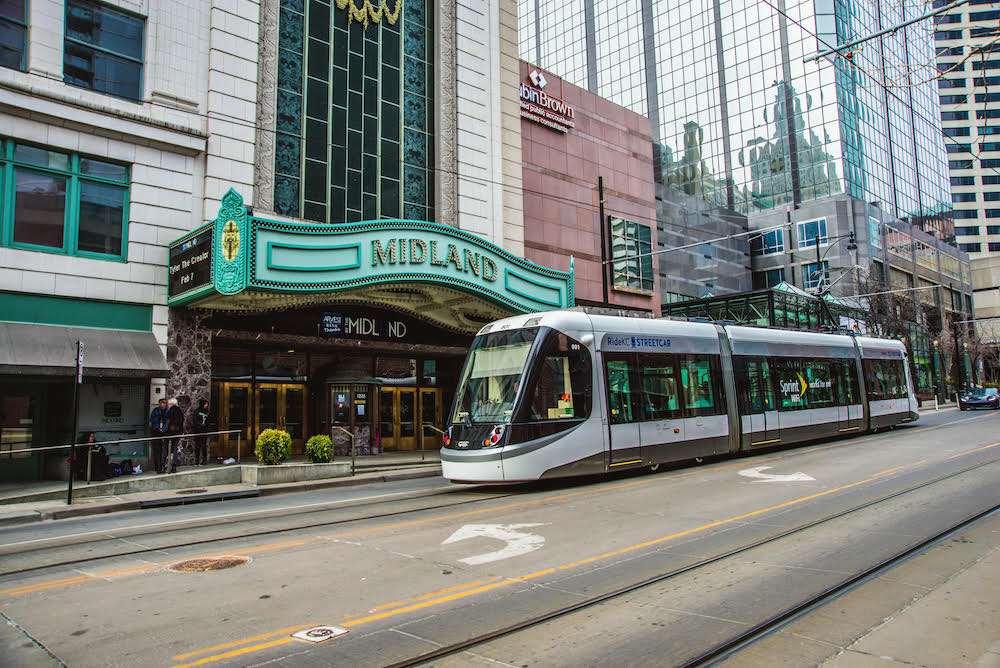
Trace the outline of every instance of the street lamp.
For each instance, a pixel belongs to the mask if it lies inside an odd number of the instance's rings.
[[[828,245],[827,249],[821,254],[820,249],[820,235],[818,230],[814,238],[816,250],[816,269],[810,273],[808,277],[804,279],[804,283],[808,282],[814,275],[819,274],[821,275],[817,282],[815,288],[817,295],[820,294],[823,280],[822,275],[825,273],[822,268],[823,258],[835,247],[835,243],[830,243],[844,238],[848,238],[847,250],[852,251],[857,249],[857,245],[855,239],[855,232],[852,230],[845,234],[827,238]],[[832,285],[832,284],[827,289],[827,293]]]

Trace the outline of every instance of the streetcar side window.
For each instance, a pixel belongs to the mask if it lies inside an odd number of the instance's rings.
[[[606,379],[608,391],[609,407],[609,418],[611,424],[624,424],[636,421],[636,409],[639,403],[634,400],[634,390],[632,386],[630,368],[630,356],[609,356],[606,360]]]
[[[527,421],[539,421],[589,417],[592,402],[590,353],[581,343],[561,332],[549,331],[540,349],[529,378],[524,405],[527,409]]]
[[[776,410],[773,397],[768,362],[765,358],[758,357],[736,356],[734,360],[734,370],[739,388],[740,396],[740,409],[742,414],[759,413]]]
[[[643,405],[644,411],[643,420],[659,420],[680,417],[681,413],[678,375],[676,367],[676,355],[641,354],[639,358],[639,367],[643,393]]]
[[[712,357],[699,355],[682,356],[679,361],[680,371],[680,379],[684,394],[684,405],[687,415],[714,415],[724,411],[721,388],[720,375],[715,370]]]
[[[904,364],[903,360],[880,360],[864,359],[863,363],[869,401],[905,398],[908,394]]]
[[[833,394],[833,381],[831,369],[837,362],[826,360],[809,359],[805,361],[806,400],[808,408],[817,408],[830,407],[835,405]]]

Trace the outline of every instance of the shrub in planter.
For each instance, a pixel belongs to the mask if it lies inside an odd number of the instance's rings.
[[[273,429],[266,429],[256,438],[255,453],[260,462],[268,464],[278,464],[289,458],[291,451],[291,437],[286,431]]]
[[[331,438],[321,434],[310,437],[307,442],[305,448],[306,453],[314,463],[329,462],[333,454],[333,448]]]

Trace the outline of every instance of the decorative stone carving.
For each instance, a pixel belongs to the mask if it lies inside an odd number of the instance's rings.
[[[273,211],[275,138],[276,122],[278,30],[280,0],[261,0],[259,30],[260,43],[259,47],[256,145],[253,202],[259,210]]]
[[[212,347],[211,331],[201,326],[210,312],[196,312],[181,308],[173,308],[169,310],[168,325],[167,359],[172,371],[166,386],[166,396],[177,398],[178,405],[185,414],[185,433],[190,432],[192,409],[203,399],[210,399],[211,391]],[[178,464],[193,464],[193,442],[188,438],[183,438],[179,449]]]
[[[457,68],[456,23],[456,0],[443,0],[435,4],[436,10],[437,61],[440,65],[435,70],[438,84],[436,88],[437,124],[436,152],[438,163],[437,181],[438,187],[435,222],[455,227],[458,223],[457,216],[457,112],[457,95],[456,72]]]

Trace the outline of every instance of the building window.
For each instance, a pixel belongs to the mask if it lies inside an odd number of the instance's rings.
[[[1000,251],[1000,242],[990,242],[989,244],[988,242],[988,247],[989,251],[993,252],[997,252]]]
[[[985,142],[980,144],[980,148],[981,152],[993,152],[1000,151],[1000,142]]]
[[[818,243],[823,244],[828,241],[826,223],[826,219],[817,219],[817,220],[802,222],[798,223],[798,248],[805,248],[814,246]]]
[[[958,94],[954,95],[940,95],[940,104],[944,105],[949,104],[962,104],[966,103],[967,99],[967,95],[963,94]]]
[[[868,226],[868,231],[869,243],[875,248],[881,248],[882,246],[880,223],[878,219],[873,217],[869,217]]]
[[[962,30],[948,30],[944,31],[936,31],[934,37],[935,35],[935,40],[957,40],[962,38]]]
[[[981,159],[980,162],[981,168],[986,169],[1000,169],[1000,159],[990,158],[992,159]]]
[[[1000,125],[995,126],[980,126],[978,129],[978,133],[983,136],[990,135],[1000,135]]]
[[[987,226],[987,234],[990,235],[1000,235],[1000,226]]]
[[[967,84],[967,80],[964,78],[957,78],[953,79],[938,79],[938,89],[959,88],[964,88]]]
[[[85,0],[69,0],[66,5],[64,52],[64,82],[134,101],[141,101],[143,63],[144,19],[108,6]]]
[[[969,136],[970,134],[970,127],[947,127],[943,129],[943,135],[948,137]]]
[[[15,247],[111,260],[126,261],[129,179],[129,167],[76,154],[21,144],[8,140],[0,140],[0,173],[7,175],[0,190],[0,211],[3,217],[3,240]]]
[[[966,144],[955,143],[953,144],[947,144],[946,149],[947,153],[967,153],[971,152],[971,144]]]
[[[785,281],[785,268],[778,268],[763,272],[765,285],[768,288],[773,287]]]
[[[956,236],[978,236],[980,233],[980,226],[970,226],[968,227],[955,227],[955,232]]]
[[[1000,209],[985,209],[985,217],[989,219],[1000,218]]]
[[[751,239],[751,251],[753,255],[767,255],[784,252],[784,229],[776,229],[762,234]]]
[[[968,193],[952,193],[952,199],[953,203],[968,202],[973,202],[977,201],[976,192],[970,192]]]
[[[973,169],[973,162],[970,158],[970,160],[948,160],[949,169]]]
[[[982,181],[983,185],[1000,185],[1000,175],[982,175]]]
[[[979,219],[978,210],[974,209],[969,210],[955,210],[953,213],[953,217],[956,219]]]
[[[978,93],[974,95],[976,103],[995,102],[1000,102],[1000,93],[984,93],[980,94]]]
[[[806,289],[817,289],[823,285],[828,283],[828,262],[824,261],[818,264],[814,263],[803,265],[803,284]]]
[[[942,121],[956,121],[969,120],[969,115],[968,111],[941,111],[941,117]]]
[[[958,244],[959,249],[968,253],[976,253],[981,252],[981,243],[978,242],[974,243],[962,243]]]
[[[983,197],[984,201],[1000,201],[1000,191],[987,191],[983,193]]]
[[[0,66],[20,70],[26,70],[27,4],[27,0],[0,0]]]
[[[612,235],[612,253],[613,285],[653,291],[654,287],[653,261],[651,254],[651,231],[649,226],[611,216],[610,220]]]
[[[950,177],[950,184],[953,186],[968,186],[975,185],[975,177],[971,176],[960,176],[956,177]]]

